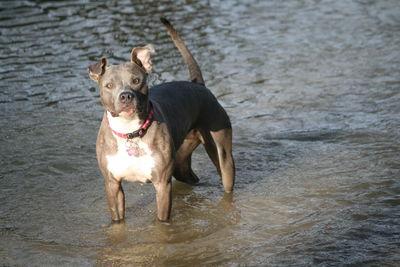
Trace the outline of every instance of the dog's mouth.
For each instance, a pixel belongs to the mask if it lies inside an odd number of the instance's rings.
[[[138,105],[132,104],[130,105],[125,105],[120,108],[109,112],[113,117],[120,117],[118,116],[125,117],[130,117],[136,114],[138,114],[142,112],[142,110],[141,105]]]
[[[124,110],[119,113],[119,117],[120,116],[128,117],[131,116],[135,113],[135,109],[131,109],[129,110]]]
[[[112,117],[118,117],[118,114],[115,112],[108,111],[110,112],[108,113],[110,113]]]
[[[141,94],[137,92],[128,92],[134,95],[132,95],[125,93],[119,95],[115,102],[107,108],[108,112],[114,117],[132,117],[137,116],[141,117],[145,112],[147,105],[147,95]]]
[[[125,108],[118,112],[114,111],[109,111],[109,113],[110,113],[112,117],[118,117],[120,116],[125,117],[129,117],[136,113],[136,109],[134,108]]]

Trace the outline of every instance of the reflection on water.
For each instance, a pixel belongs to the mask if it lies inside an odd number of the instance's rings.
[[[400,80],[398,44],[400,40],[400,5],[397,0],[379,1],[219,1],[147,1],[140,4],[125,0],[104,3],[85,1],[1,1],[0,6],[0,86],[0,163],[0,264],[5,265],[189,266],[338,265],[396,265],[400,264],[399,100]],[[172,220],[167,224],[156,221],[153,186],[126,183],[127,219],[125,225],[111,225],[101,176],[96,164],[94,144],[102,113],[97,90],[87,76],[86,67],[105,55],[113,65],[128,60],[132,46],[152,43],[158,48],[154,60],[155,69],[152,79],[155,83],[186,78],[188,74],[178,53],[158,20],[159,16],[166,16],[174,22],[201,65],[207,83],[230,114],[234,127],[234,153],[237,165],[237,185],[233,196],[224,195],[216,172],[202,149],[193,157],[194,170],[201,178],[201,184],[194,188],[175,181]]]
[[[175,187],[183,185],[177,183],[174,188],[179,195],[174,198],[175,209],[179,210],[179,213],[175,212],[173,219],[170,223],[162,223],[154,221],[149,222],[143,225],[113,225],[107,229],[107,233],[109,244],[101,252],[97,262],[99,266],[114,264],[126,264],[166,266],[183,266],[190,262],[215,263],[229,262],[230,257],[224,257],[225,253],[223,247],[219,247],[218,244],[229,242],[226,238],[232,226],[236,225],[240,218],[240,214],[232,202],[232,196],[226,195],[221,198],[219,202],[213,201],[204,197],[193,195],[186,191],[186,195],[180,195],[181,191]]]

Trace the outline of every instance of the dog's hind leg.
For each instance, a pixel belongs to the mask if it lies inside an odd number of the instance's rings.
[[[191,156],[194,149],[200,144],[200,140],[195,130],[191,130],[188,134],[177,152],[175,159],[175,167],[173,175],[178,181],[184,182],[190,184],[195,184],[199,182],[199,179],[193,171],[191,167]]]
[[[216,131],[204,132],[202,134],[206,151],[216,167],[218,172],[222,179],[223,186],[226,193],[232,192],[235,180],[235,169],[234,162],[232,154],[232,129],[230,128],[220,130]]]
[[[221,174],[219,159],[218,155],[218,151],[214,141],[209,131],[203,131],[202,134],[202,140],[206,151],[209,157],[212,161],[216,168],[219,175],[222,177]]]

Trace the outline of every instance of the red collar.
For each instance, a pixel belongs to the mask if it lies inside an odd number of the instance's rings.
[[[138,137],[143,137],[152,123],[153,119],[154,112],[152,104],[149,101],[149,109],[150,109],[145,122],[143,124],[139,129],[133,132],[125,134],[121,133],[118,132],[112,129],[109,122],[107,114],[105,116],[106,121],[108,126],[114,134],[122,138],[128,139],[132,139]]]

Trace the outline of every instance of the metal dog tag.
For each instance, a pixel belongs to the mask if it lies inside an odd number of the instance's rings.
[[[137,157],[141,155],[142,154],[142,150],[139,146],[137,141],[133,141],[132,139],[128,139],[126,142],[126,150],[129,156],[132,156]]]

